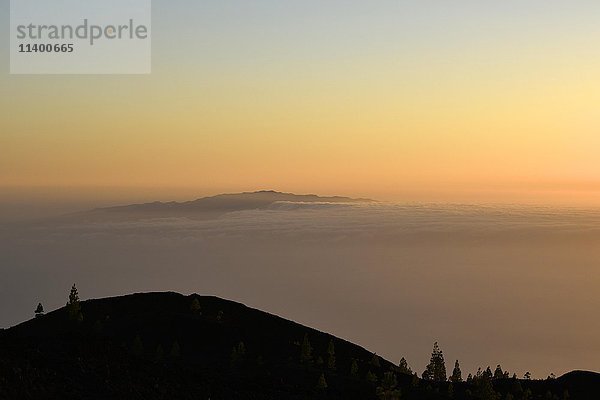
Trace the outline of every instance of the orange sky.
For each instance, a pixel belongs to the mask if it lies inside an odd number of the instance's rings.
[[[155,35],[153,74],[146,76],[71,77],[67,76],[3,76],[0,80],[0,187],[109,187],[114,188],[155,188],[154,196],[185,196],[204,193],[270,188],[289,191],[366,196],[389,200],[518,202],[600,204],[600,110],[600,53],[597,48],[600,31],[592,20],[599,7],[587,1],[581,11],[570,13],[552,7],[538,10],[537,20],[513,20],[511,13],[493,14],[481,7],[478,24],[457,11],[446,20],[434,14],[413,27],[413,39],[385,17],[385,6],[366,19],[360,14],[339,15],[325,9],[322,23],[310,20],[310,36],[286,8],[276,11],[289,20],[285,27],[271,14],[260,21],[281,34],[268,36],[249,23],[218,37],[228,26],[193,27],[201,37],[209,36],[202,48],[190,51],[193,36],[178,36],[177,46],[172,40],[180,28],[165,29],[163,37]],[[412,13],[425,13],[413,4]],[[423,33],[419,28],[436,27]]]

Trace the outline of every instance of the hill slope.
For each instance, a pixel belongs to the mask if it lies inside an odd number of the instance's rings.
[[[379,398],[396,399],[400,389],[403,399],[450,399],[448,384],[424,382],[412,376],[399,373],[393,365],[357,345],[270,314],[249,308],[241,304],[212,297],[171,293],[147,293],[81,302],[83,321],[71,321],[65,307],[0,333],[0,399],[282,399],[372,399]],[[599,374],[575,372],[551,381],[521,381],[509,379],[494,382],[495,389],[503,393],[513,391],[515,399],[524,398],[527,389],[531,390],[530,399],[556,396],[561,399],[567,389],[571,399],[592,399],[600,389]],[[453,399],[489,399],[479,385],[462,383],[452,387]]]
[[[0,337],[0,351],[2,355],[0,393],[3,398],[114,398],[143,399],[166,398],[172,399],[297,398],[309,398],[316,394],[317,383],[324,367],[320,362],[326,363],[328,343],[333,340],[336,359],[336,369],[327,374],[327,383],[334,398],[369,398],[373,388],[363,380],[348,378],[352,360],[356,358],[364,373],[373,355],[361,347],[275,316],[215,297],[185,296],[174,293],[149,293],[82,302],[83,323],[70,321],[64,308],[6,330]],[[312,348],[312,358],[302,365],[300,361],[301,345],[306,334]],[[194,299],[198,299],[201,310],[194,312],[191,308]],[[245,349],[232,359],[232,350],[241,346]],[[391,366],[382,360],[380,370]]]

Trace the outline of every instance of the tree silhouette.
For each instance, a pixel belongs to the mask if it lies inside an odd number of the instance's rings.
[[[444,360],[443,353],[440,349],[437,342],[434,343],[432,354],[430,361],[422,375],[423,379],[428,380],[440,382],[446,381],[446,369]]]
[[[491,380],[493,378],[493,374],[490,367],[488,366],[484,372],[483,372],[482,376],[484,379]]]
[[[258,355],[256,359],[256,365],[259,367],[264,367],[265,363],[264,358],[260,355]]]
[[[499,397],[498,393],[495,392],[493,388],[491,379],[484,378],[482,379],[477,379],[475,382],[474,394],[477,399],[484,400],[497,400]],[[484,376],[488,376],[485,373]]]
[[[231,367],[235,367],[241,364],[243,361],[246,351],[245,345],[241,340],[237,345],[232,348],[231,355]]]
[[[432,381],[433,379],[434,374],[433,372],[433,368],[431,364],[427,364],[426,368],[422,374],[422,379],[428,381]]]
[[[327,389],[328,386],[324,375],[322,372],[317,382],[316,388],[319,390],[323,390]]]
[[[392,372],[386,372],[384,375],[380,386],[377,387],[376,392],[379,399],[386,400],[396,400],[400,398],[400,391],[397,387],[397,380],[396,375]]]
[[[246,353],[246,349],[245,345],[243,341],[240,341],[238,344],[238,354],[243,357]]]
[[[359,369],[358,364],[356,359],[353,359],[352,362],[350,369],[350,375],[354,377],[355,377],[358,375]]]
[[[35,317],[38,318],[44,315],[44,309],[42,303],[38,303],[38,304],[35,311]]]
[[[327,360],[327,365],[328,369],[333,370],[337,369],[336,368],[336,364],[335,349],[333,340],[330,340],[327,350],[328,359]]]
[[[497,366],[494,372],[493,378],[496,379],[500,379],[504,378],[504,373],[500,365],[497,365]]]
[[[173,359],[179,358],[180,356],[181,351],[180,346],[177,340],[175,340],[171,348],[169,355],[170,358]]]
[[[102,332],[103,328],[103,324],[101,320],[96,320],[93,325],[92,329],[95,334],[98,335]]]
[[[83,320],[83,315],[81,311],[81,307],[77,289],[74,283],[69,294],[69,300],[66,306],[69,318],[69,319],[80,322]]]
[[[517,398],[521,398],[523,394],[523,389],[521,383],[518,379],[514,378],[516,379],[511,380],[509,388],[509,392],[515,396]]]
[[[411,386],[414,387],[418,387],[420,383],[420,381],[416,372],[412,375]]]
[[[131,350],[132,354],[138,357],[142,356],[144,352],[144,349],[143,344],[139,335],[136,335],[132,344],[132,346]]]
[[[158,362],[162,361],[162,360],[164,356],[164,351],[161,345],[159,344],[156,349],[155,354],[155,361]]]
[[[301,345],[300,354],[300,362],[303,363],[311,363],[313,358],[312,353],[313,349],[310,343],[308,336],[308,334],[305,334]]]
[[[482,367],[479,367],[474,377],[476,379],[481,379],[483,375],[481,368]]]
[[[366,379],[367,381],[372,383],[376,383],[378,379],[376,375],[373,372],[369,371],[368,371],[366,375]]]
[[[462,377],[458,359],[457,361],[456,359],[455,364],[450,380],[452,382],[462,382]]]
[[[398,367],[398,371],[401,373],[408,374],[412,375],[413,372],[409,366],[405,358],[403,357],[402,357],[399,363]]]
[[[524,375],[524,379],[527,380],[531,380],[531,374],[528,370]]]
[[[380,357],[375,353],[374,352],[371,361],[371,365],[377,368],[380,368],[381,366],[380,361]]]
[[[190,311],[194,314],[199,315],[203,314],[201,312],[201,306],[199,301],[198,298],[195,297],[192,301],[190,305]]]

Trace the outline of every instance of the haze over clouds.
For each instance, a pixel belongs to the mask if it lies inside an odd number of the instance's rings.
[[[42,222],[5,225],[0,228],[0,263],[4,284],[0,289],[0,325],[9,326],[30,317],[36,303],[42,300],[48,309],[63,306],[69,286],[75,281],[84,297],[100,297],[137,291],[166,290],[211,294],[237,300],[354,341],[395,362],[404,355],[419,372],[425,366],[432,341],[439,340],[449,361],[459,357],[464,371],[499,363],[513,372],[529,370],[541,377],[574,369],[598,370],[600,349],[600,321],[595,316],[600,306],[597,290],[600,284],[597,262],[600,256],[600,211],[570,208],[372,203],[351,204],[275,202],[266,209],[234,211],[214,219],[158,218],[124,222]]]

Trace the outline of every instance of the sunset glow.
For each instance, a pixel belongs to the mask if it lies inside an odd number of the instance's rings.
[[[461,2],[431,7],[425,2],[315,2],[280,3],[265,1],[252,5],[188,5],[174,9],[162,2],[156,3],[152,75],[65,78],[60,76],[25,77],[4,75],[0,81],[2,89],[0,131],[2,154],[0,184],[5,187],[150,187],[177,190],[184,194],[258,188],[364,195],[388,200],[567,203],[598,205],[600,200],[600,170],[596,159],[600,141],[600,52],[599,3],[581,0],[575,4],[556,1]]]

